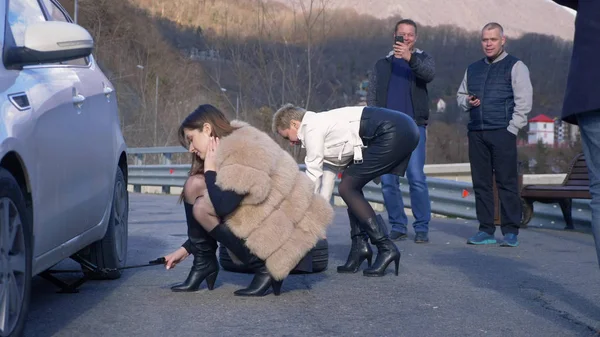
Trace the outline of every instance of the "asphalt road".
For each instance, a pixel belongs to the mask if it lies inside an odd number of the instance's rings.
[[[349,245],[346,210],[338,207],[335,222],[328,231],[330,255],[329,268],[320,274],[291,275],[284,282],[281,296],[268,295],[262,298],[242,298],[233,296],[233,291],[250,283],[251,275],[220,271],[214,291],[208,291],[204,282],[200,291],[193,293],[172,293],[169,286],[186,278],[191,262],[191,257],[170,272],[159,266],[127,270],[121,279],[113,281],[88,281],[77,294],[57,294],[55,286],[37,276],[32,283],[34,287],[25,336],[342,336],[359,335],[382,336],[596,336],[600,328],[600,275],[591,234],[584,232],[568,232],[556,229],[525,229],[520,236],[521,246],[514,248],[467,246],[464,240],[476,231],[475,221],[436,219],[431,223],[430,244],[418,245],[409,240],[398,243],[402,253],[400,273],[397,278],[388,267],[388,274],[381,278],[366,278],[361,272],[354,274],[337,274],[334,268],[345,260]],[[130,231],[128,264],[141,264],[172,251],[184,243],[186,230],[182,205],[176,204],[177,196],[130,194]],[[78,267],[71,260],[56,266],[61,269]],[[62,279],[73,280],[77,275],[65,274]]]

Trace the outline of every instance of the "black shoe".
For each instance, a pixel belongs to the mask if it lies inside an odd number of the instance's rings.
[[[392,261],[395,262],[395,274],[398,275],[399,263],[401,255],[398,249],[388,236],[386,224],[380,214],[375,217],[369,219],[364,223],[361,224],[369,236],[370,240],[378,249],[378,253],[375,261],[372,267],[368,268],[363,271],[363,275],[368,276],[384,276],[386,268]]]
[[[429,242],[428,233],[426,232],[416,232],[415,238],[414,241],[416,243],[427,243]]]
[[[217,261],[216,252],[218,245],[215,239],[210,236],[206,231],[195,219],[192,212],[193,205],[184,202],[185,211],[188,228],[188,235],[189,239],[184,246],[194,257],[193,264],[186,280],[182,283],[172,286],[171,290],[175,292],[188,292],[197,291],[200,287],[202,281],[206,279],[207,286],[209,290],[214,289],[214,285],[219,271],[219,266]]]
[[[273,291],[276,296],[280,295],[281,287],[283,280],[276,280],[269,274],[267,269],[263,260],[252,254],[243,241],[239,238],[235,236],[225,224],[218,224],[209,234],[213,237],[229,250],[237,258],[252,269],[255,273],[254,277],[250,285],[246,288],[235,291],[234,294],[238,296],[263,296],[267,294],[268,290],[272,287]]]
[[[352,243],[347,260],[345,264],[337,267],[337,273],[356,273],[365,259],[366,259],[369,267],[371,266],[373,252],[368,242],[368,237],[365,232],[360,229],[358,221],[348,208],[348,213],[350,225],[350,230]]]
[[[390,237],[391,240],[397,241],[404,240],[408,238],[408,236],[406,233],[402,233],[397,231],[392,230],[389,237]]]

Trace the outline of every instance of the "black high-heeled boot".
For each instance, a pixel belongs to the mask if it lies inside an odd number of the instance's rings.
[[[222,244],[221,249],[226,248],[241,261],[252,269],[255,273],[254,277],[250,285],[246,288],[235,291],[234,294],[238,296],[264,296],[272,286],[275,296],[280,295],[281,290],[282,280],[278,281],[274,280],[269,273],[265,265],[264,261],[252,254],[243,241],[234,235],[225,224],[218,224],[209,234]]]
[[[207,288],[212,291],[218,274],[219,268],[216,255],[216,251],[218,246],[216,240],[209,235],[208,233],[193,216],[193,205],[188,203],[184,202],[184,206],[188,229],[188,241],[184,246],[193,256],[193,264],[186,280],[182,283],[172,286],[171,290],[175,292],[188,292],[197,291],[200,287],[202,281],[206,279]]]
[[[393,261],[395,262],[395,274],[398,275],[398,271],[401,254],[397,247],[389,238],[386,225],[381,215],[377,215],[376,217],[370,218],[364,223],[361,224],[369,236],[371,243],[375,245],[378,249],[378,253],[375,261],[371,267],[364,270],[362,275],[369,276],[383,276],[388,265]]]
[[[352,242],[349,254],[345,264],[337,267],[337,273],[356,273],[364,260],[366,259],[370,268],[373,253],[368,241],[368,237],[366,232],[362,231],[359,225],[359,221],[348,208],[348,213],[350,225],[350,231]]]

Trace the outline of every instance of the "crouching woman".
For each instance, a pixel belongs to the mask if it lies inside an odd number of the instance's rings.
[[[245,263],[255,272],[254,277],[249,287],[235,291],[236,296],[263,296],[272,288],[275,295],[279,295],[283,279],[290,273],[304,256],[325,236],[326,228],[333,220],[333,210],[327,200],[313,192],[314,186],[312,181],[300,171],[295,160],[265,133],[243,122],[237,121],[229,122],[218,109],[210,105],[201,105],[184,120],[179,129],[180,142],[194,155],[193,168],[183,190],[185,200],[191,207],[191,213],[188,219],[188,233],[194,236],[180,249],[166,256],[167,269],[178,263],[195,250],[203,254],[194,254],[194,263],[187,282],[193,282],[196,289],[205,278],[209,289],[213,288],[218,271],[215,240],[228,250],[234,261]],[[203,228],[190,231],[193,221]],[[190,244],[190,240],[197,244]]]

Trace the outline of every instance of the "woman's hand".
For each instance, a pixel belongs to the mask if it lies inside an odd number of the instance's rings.
[[[215,137],[211,137],[209,143],[206,156],[205,155],[204,166],[204,172],[211,171],[216,171],[216,152],[219,145],[219,139]]]
[[[177,264],[183,261],[189,254],[185,248],[181,247],[174,252],[165,256],[165,265],[167,270],[174,268]]]

